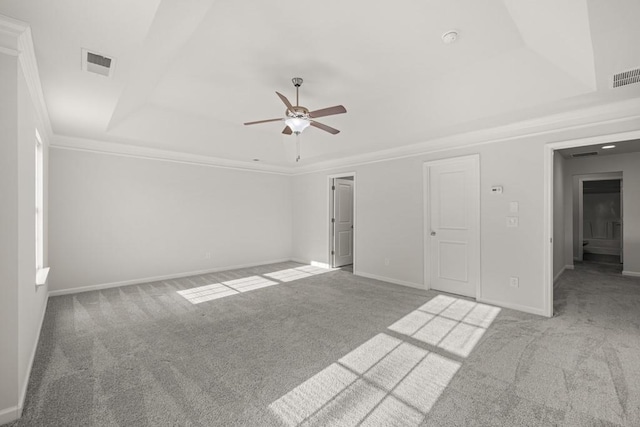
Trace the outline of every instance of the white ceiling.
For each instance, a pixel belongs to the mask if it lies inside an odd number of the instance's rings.
[[[242,122],[281,117],[285,108],[273,92],[278,91],[295,100],[291,77],[304,77],[299,103],[313,110],[342,103],[349,113],[323,118],[319,121],[342,131],[336,137],[311,127],[300,136],[304,164],[398,147],[444,136],[640,96],[640,84],[611,89],[611,75],[640,66],[639,0],[511,0],[349,1],[327,0],[319,2],[244,0],[91,0],[0,0],[0,13],[30,23],[46,102],[55,134],[249,162],[256,157],[270,165],[292,166],[295,136],[282,136],[282,122],[245,127]],[[80,66],[82,47],[118,59],[112,79],[86,73]],[[445,46],[440,36],[449,29],[459,30],[458,42]]]

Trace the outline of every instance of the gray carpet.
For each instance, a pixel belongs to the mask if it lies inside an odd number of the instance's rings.
[[[640,425],[640,280],[577,270],[564,273],[556,290],[556,316],[552,320],[461,299],[360,278],[340,270],[322,273],[293,263],[280,264],[59,297],[50,299],[29,385],[23,416],[14,426],[90,426],[239,425],[256,426],[305,425],[368,425],[499,426],[568,425],[573,426]]]

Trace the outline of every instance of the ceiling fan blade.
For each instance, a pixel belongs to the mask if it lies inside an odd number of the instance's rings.
[[[282,132],[283,134],[290,135],[293,133],[290,127],[288,126],[286,126]]]
[[[278,119],[271,119],[258,121],[248,122],[244,123],[244,125],[251,125],[264,123],[271,122],[281,121],[284,119],[280,118],[276,118]]]
[[[322,109],[313,111],[308,114],[312,118],[317,118],[332,115],[346,113],[347,111],[344,106],[340,105],[336,106],[335,106]]]
[[[295,114],[292,104],[289,101],[285,96],[276,91],[276,93],[282,101],[287,107],[287,108],[291,113]]]
[[[315,121],[311,120],[310,125],[330,133],[334,135],[339,133],[340,131],[336,129],[320,123]]]

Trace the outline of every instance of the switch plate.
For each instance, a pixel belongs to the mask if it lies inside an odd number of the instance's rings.
[[[495,186],[491,187],[491,193],[494,194],[502,194],[503,192],[503,187],[501,186]]]
[[[519,226],[519,218],[515,216],[510,216],[506,217],[506,224],[508,228],[515,228]]]
[[[509,285],[514,288],[518,288],[519,286],[519,278],[517,277],[510,277],[509,281]]]
[[[518,213],[519,211],[519,203],[516,201],[511,201],[509,205],[509,209],[510,213]]]

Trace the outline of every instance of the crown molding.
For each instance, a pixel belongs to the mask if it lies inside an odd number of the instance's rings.
[[[285,175],[301,175],[399,159],[464,148],[546,135],[550,137],[561,132],[583,130],[605,125],[618,124],[640,120],[640,98],[629,100],[518,122],[504,126],[458,134],[426,141],[420,143],[333,160],[324,161],[301,167],[258,164],[220,158],[98,140],[59,135],[53,135],[51,142],[52,148],[89,152],[199,165],[255,172]]]
[[[54,135],[51,141],[50,147],[56,149],[72,150],[146,159],[222,168],[251,172],[285,175],[291,175],[291,168],[245,162],[200,155],[158,149],[104,141],[66,136]]]
[[[502,142],[547,135],[552,136],[564,131],[586,129],[604,125],[628,122],[640,119],[640,97],[628,100],[576,110],[548,116],[517,122],[507,125],[438,138],[414,144],[358,155],[349,156],[341,159],[324,161],[304,166],[293,168],[293,175],[300,175],[361,165],[411,157],[432,153]]]
[[[28,24],[0,14],[0,53],[17,56],[21,66],[26,82],[28,90],[34,104],[41,128],[41,135],[45,144],[48,144],[53,134],[49,115],[44,98],[33,42],[30,26]]]

